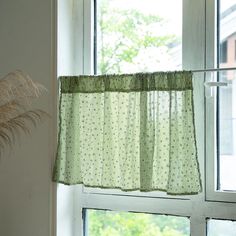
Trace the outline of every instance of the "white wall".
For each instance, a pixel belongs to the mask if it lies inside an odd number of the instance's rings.
[[[56,87],[55,32],[55,0],[0,0],[0,77],[10,71],[17,69],[21,69],[29,74],[35,80],[41,83],[48,89],[48,93],[43,95],[33,106],[44,109],[53,116],[33,130],[31,135],[21,135],[20,139],[11,150],[6,150],[5,154],[0,158],[0,236],[46,236],[53,235],[54,228],[55,202],[55,185],[51,181],[52,167],[55,155],[56,129],[55,115],[56,113]]]

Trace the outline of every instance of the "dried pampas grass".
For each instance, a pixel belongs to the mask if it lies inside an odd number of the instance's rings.
[[[31,80],[29,76],[21,71],[17,70],[8,74],[0,80],[0,154],[5,145],[11,146],[15,142],[16,138],[22,130],[25,133],[30,133],[30,124],[35,126],[44,118],[48,116],[47,113],[39,109],[31,110],[30,105],[33,98],[38,98],[42,92],[46,90],[42,85]]]

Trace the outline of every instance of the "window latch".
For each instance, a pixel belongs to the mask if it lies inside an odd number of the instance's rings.
[[[221,87],[228,86],[228,83],[226,82],[206,82],[203,84],[207,87]]]
[[[227,87],[228,85],[228,83],[226,82],[205,82],[204,84],[206,88],[206,90],[205,97],[208,98],[213,98],[215,93],[216,93],[216,88],[219,87]]]

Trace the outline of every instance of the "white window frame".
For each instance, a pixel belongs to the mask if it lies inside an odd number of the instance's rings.
[[[206,161],[206,199],[210,201],[235,202],[236,202],[236,192],[224,191],[217,191],[217,182],[216,180],[217,172],[216,155],[217,157],[216,148],[216,98],[216,94],[214,90],[210,92],[210,88],[206,87],[205,96],[205,103],[206,125]],[[216,54],[217,42],[217,35],[216,28],[217,20],[216,11],[217,5],[216,1],[212,0],[206,0],[206,12],[207,10],[206,19],[206,68],[215,68],[216,66],[217,52]],[[212,78],[208,73],[206,77],[206,81],[214,80],[214,75]]]
[[[215,173],[214,162],[214,149],[205,148],[212,145],[214,138],[213,134],[214,128],[210,119],[214,119],[208,115],[213,114],[212,109],[212,99],[208,99],[208,90],[204,91],[204,82],[205,78],[204,73],[194,74],[194,84],[195,110],[196,132],[198,148],[198,154],[202,180],[203,192],[195,196],[170,196],[161,192],[146,194],[148,193],[124,193],[120,191],[111,190],[107,191],[88,188],[81,186],[69,186],[58,185],[57,197],[58,201],[57,206],[57,236],[67,235],[70,236],[84,236],[84,228],[83,209],[105,209],[117,211],[128,211],[181,216],[190,218],[190,224],[191,236],[202,236],[207,235],[206,221],[208,218],[236,220],[236,204],[232,203],[236,198],[234,194],[229,197],[228,193],[219,193],[214,191],[214,177]],[[183,35],[182,39],[183,43],[183,69],[188,70],[211,68],[215,65],[214,61],[215,41],[214,33],[215,17],[215,0],[201,0],[195,1],[183,0]],[[73,30],[71,37],[73,49],[70,56],[72,59],[72,64],[66,72],[60,71],[59,75],[68,74],[72,75],[85,74],[91,74],[93,69],[93,40],[94,34],[92,25],[94,20],[94,0],[57,0],[60,9],[60,4],[68,4],[68,8],[72,14],[71,22]],[[63,52],[58,44],[58,58],[63,57]],[[60,43],[60,35],[58,35],[59,41]],[[67,218],[65,223],[65,214]]]

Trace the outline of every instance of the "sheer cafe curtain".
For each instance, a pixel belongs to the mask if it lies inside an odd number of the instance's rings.
[[[169,194],[198,194],[201,190],[201,183],[197,155],[194,121],[192,72],[186,71],[182,72],[168,72],[144,73],[121,75],[75,76],[65,76],[60,78],[60,84],[61,88],[59,118],[60,118],[58,148],[53,177],[54,181],[68,185],[79,184],[86,186],[112,189],[116,188],[126,191],[138,190],[143,191],[151,191],[158,190],[165,191]]]

